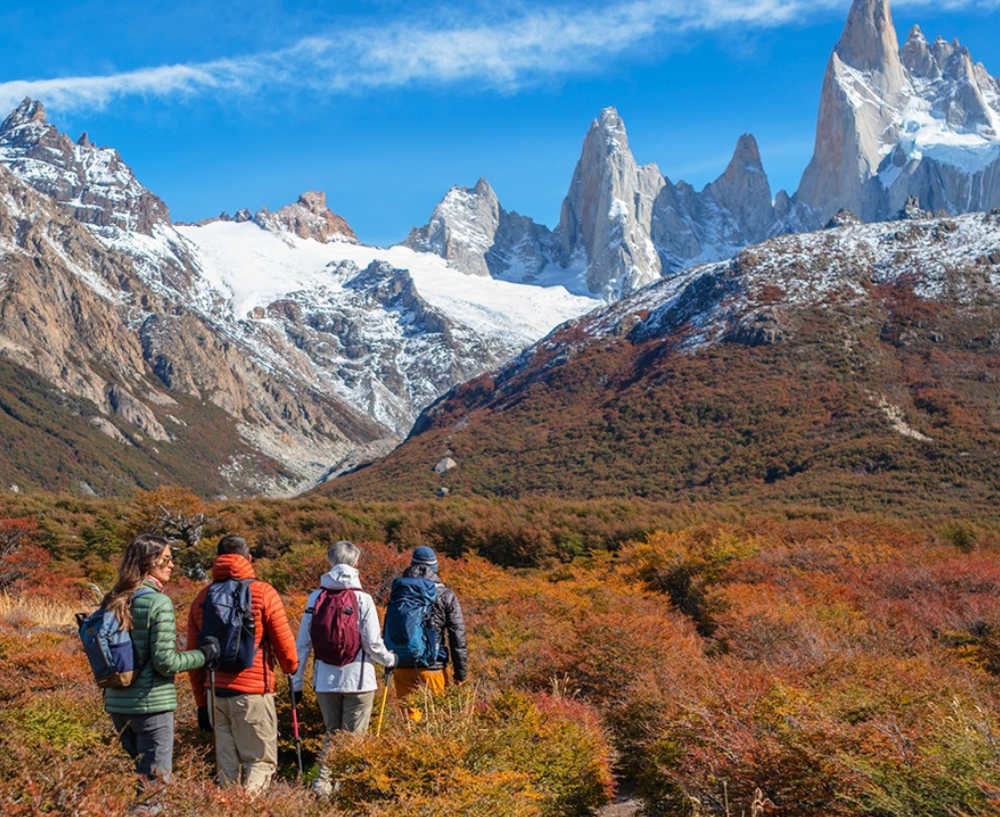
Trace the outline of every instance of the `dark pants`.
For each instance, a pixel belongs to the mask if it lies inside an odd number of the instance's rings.
[[[136,760],[136,772],[150,779],[160,778],[169,779],[172,769],[172,757],[174,738],[174,712],[169,712],[141,715],[130,715],[111,713],[113,724],[120,737],[121,744],[130,757]]]

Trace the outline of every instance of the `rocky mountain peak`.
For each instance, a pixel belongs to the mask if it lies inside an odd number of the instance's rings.
[[[901,52],[901,58],[904,66],[912,75],[930,78],[934,78],[935,74],[939,76],[940,72],[929,43],[919,26],[914,25],[911,30]]]
[[[899,47],[888,0],[855,0],[850,11],[844,30],[834,50],[842,62],[861,71],[886,70],[899,61]]]
[[[629,152],[628,139],[624,123],[616,108],[608,107],[601,111],[600,115],[592,127],[592,131],[595,135],[600,137],[600,141],[610,153],[618,151]]]
[[[510,277],[522,278],[536,274],[545,264],[545,255],[539,243],[546,241],[548,232],[531,221],[505,211],[501,206],[494,190],[486,179],[480,178],[472,189],[454,185],[434,210],[428,224],[412,230],[403,245],[419,252],[430,252],[445,258],[451,267],[472,275],[485,277],[513,273]]]
[[[745,167],[763,168],[758,144],[755,138],[752,134],[747,133],[741,135],[738,140],[736,150],[729,166],[738,165]]]
[[[893,218],[912,196],[928,211],[943,209],[953,213],[990,209],[1000,203],[998,148],[1000,144],[1000,99],[996,82],[957,40],[951,43],[939,37],[930,44],[918,26],[913,28],[899,53],[888,0],[855,0],[847,24],[829,63],[822,90],[814,154],[794,199],[801,229],[816,228],[844,206],[867,222]]]
[[[4,134],[17,127],[30,124],[48,124],[45,109],[41,102],[26,97],[19,105],[0,125],[0,134]]]
[[[345,219],[331,211],[327,206],[325,193],[320,191],[307,191],[299,196],[297,201],[272,213],[263,207],[252,219],[262,228],[277,233],[290,233],[301,238],[312,239],[325,243],[336,241],[345,241],[351,243],[359,243],[356,235]]]
[[[775,221],[770,186],[762,163],[758,145],[754,137],[744,133],[739,139],[733,156],[725,172],[708,187],[708,191],[720,206],[729,212],[744,236],[744,241],[755,242],[763,239],[773,227]]]
[[[156,225],[170,225],[169,211],[163,202],[139,183],[131,169],[124,163],[115,149],[94,147],[86,134],[76,143],[47,121],[44,106],[37,101],[26,99],[0,124],[0,161],[37,190],[66,206],[78,220],[98,230],[109,228],[151,235]]]

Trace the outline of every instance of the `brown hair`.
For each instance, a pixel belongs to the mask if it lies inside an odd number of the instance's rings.
[[[161,537],[149,534],[141,534],[130,543],[124,554],[116,583],[113,588],[103,599],[102,606],[112,611],[124,629],[131,629],[133,625],[131,605],[131,597],[142,585],[146,577],[169,545],[168,541]]]

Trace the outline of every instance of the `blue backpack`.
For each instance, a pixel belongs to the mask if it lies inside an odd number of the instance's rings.
[[[434,584],[430,579],[401,577],[393,581],[384,624],[384,640],[388,649],[397,655],[397,666],[406,667],[429,666],[439,660],[438,633],[431,627],[431,608],[438,595]]]
[[[128,688],[140,672],[129,630],[124,630],[113,612],[102,607],[89,615],[82,613],[76,614],[81,640],[97,685],[101,688]],[[130,596],[132,601],[141,596],[155,591],[147,587],[142,587]]]
[[[218,640],[220,647],[219,669],[231,673],[237,673],[253,666],[255,653],[255,624],[250,586],[254,579],[230,579],[215,581],[209,588],[202,606],[203,618],[198,639],[199,646],[203,646],[207,637],[212,636]]]

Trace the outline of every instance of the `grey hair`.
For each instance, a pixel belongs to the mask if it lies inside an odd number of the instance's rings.
[[[328,560],[331,566],[342,564],[354,567],[356,566],[360,556],[361,551],[356,545],[349,541],[345,540],[341,540],[328,548],[327,555]]]

